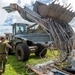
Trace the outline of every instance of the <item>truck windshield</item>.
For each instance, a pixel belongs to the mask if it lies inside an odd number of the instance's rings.
[[[26,31],[26,25],[16,25],[16,34],[24,34]]]
[[[30,26],[25,24],[17,23],[18,24],[14,24],[13,29],[13,35],[17,34],[21,34],[32,33],[37,33],[42,32],[40,33],[44,32],[44,31],[40,25],[30,25]]]

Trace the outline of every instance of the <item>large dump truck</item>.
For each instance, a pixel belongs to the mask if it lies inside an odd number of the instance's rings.
[[[14,28],[13,36],[15,35],[14,39],[15,38],[17,40],[13,40],[17,42],[15,44],[14,42],[12,43],[14,50],[15,48],[15,52],[18,60],[28,60],[29,58],[30,52],[34,52],[35,54],[39,56],[41,53],[41,56],[44,56],[45,55],[47,50],[46,51],[46,47],[39,43],[41,42],[41,41],[45,43],[48,43],[50,41],[54,41],[52,42],[61,53],[62,55],[60,56],[60,60],[63,61],[66,59],[67,59],[68,56],[72,49],[73,39],[73,35],[74,33],[71,27],[68,23],[72,20],[75,15],[75,13],[71,11],[70,12],[69,6],[71,5],[69,5],[65,7],[55,3],[55,1],[48,5],[41,3],[37,1],[36,1],[34,5],[34,6],[33,10],[31,10],[25,6],[26,7],[22,8],[19,5],[15,4],[10,4],[9,6],[3,7],[8,13],[14,11],[18,11],[21,16],[23,19],[33,23],[35,24],[29,27],[29,25],[25,25],[17,24],[15,23],[13,27],[14,27],[13,30]],[[32,31],[31,32],[22,35],[23,34],[18,35],[16,31],[17,29],[17,25],[18,27],[23,26],[25,26],[26,30],[30,31],[28,30]],[[39,34],[35,33],[38,32],[34,29],[33,29],[35,25],[35,29],[37,26],[37,24],[40,26],[43,31],[42,33],[38,31]],[[34,32],[31,34],[30,34],[33,30]],[[39,30],[41,29],[38,29],[39,27],[37,29]],[[22,36],[22,38],[19,37]]]

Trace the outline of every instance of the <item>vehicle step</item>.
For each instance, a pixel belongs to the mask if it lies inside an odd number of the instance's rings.
[[[29,46],[30,52],[32,53],[36,52],[37,47],[35,46]]]

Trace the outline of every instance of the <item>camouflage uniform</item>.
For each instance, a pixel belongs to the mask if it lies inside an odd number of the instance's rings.
[[[5,42],[0,42],[0,70],[3,70],[4,73],[5,69],[5,65],[7,61],[7,59],[6,48],[5,50],[6,46]]]

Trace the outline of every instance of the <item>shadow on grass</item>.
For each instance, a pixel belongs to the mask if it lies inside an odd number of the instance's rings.
[[[31,54],[29,58],[30,59],[40,59],[40,56],[36,56],[35,54]]]

